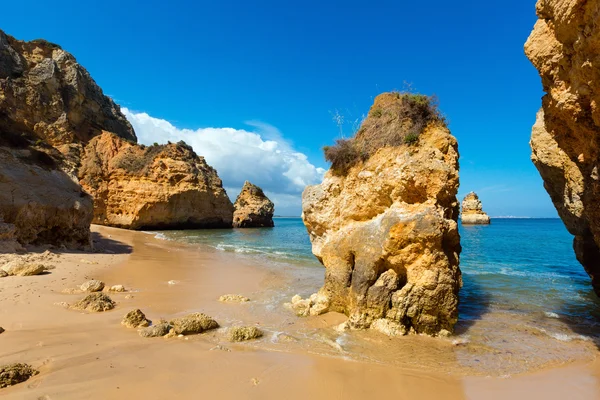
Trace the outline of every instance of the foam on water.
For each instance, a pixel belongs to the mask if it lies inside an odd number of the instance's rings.
[[[600,344],[600,301],[591,288],[590,279],[576,260],[572,248],[572,238],[559,219],[492,219],[492,225],[461,227],[463,287],[460,292],[459,319],[455,335],[447,340],[412,337],[390,339],[379,334],[354,332],[340,334],[333,331],[303,328],[291,333],[307,351],[386,363],[428,368],[437,365],[447,365],[450,371],[457,366],[487,375],[513,374],[545,366],[593,357],[594,351]],[[162,238],[210,247],[249,260],[254,264],[291,274],[288,286],[276,285],[254,296],[251,306],[273,333],[267,343],[271,346],[281,346],[283,335],[289,334],[288,322],[297,320],[283,306],[295,293],[305,297],[317,291],[322,284],[324,270],[312,254],[310,241],[301,219],[275,219],[275,228],[155,232]]]

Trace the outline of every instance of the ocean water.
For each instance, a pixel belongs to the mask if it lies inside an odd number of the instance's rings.
[[[392,346],[386,342],[363,337],[359,334],[330,338],[337,343],[344,343],[345,348],[356,356],[384,363],[416,363],[423,367],[443,365],[440,359],[450,360],[444,368],[451,370],[459,366],[468,370],[490,375],[512,374],[552,365],[591,358],[600,345],[600,301],[591,288],[590,279],[575,258],[572,248],[572,237],[559,219],[493,219],[490,226],[460,226],[462,248],[461,261],[463,284],[460,294],[459,319],[455,335],[449,339],[453,347],[452,351],[442,350],[433,342],[398,341]],[[287,271],[299,274],[293,285],[285,289],[274,288],[267,307],[273,311],[297,291],[304,296],[318,290],[323,280],[324,270],[312,254],[308,235],[300,218],[276,218],[274,228],[256,229],[167,231],[157,233],[158,237],[211,248],[276,268],[285,267]],[[422,350],[415,356],[415,346]]]

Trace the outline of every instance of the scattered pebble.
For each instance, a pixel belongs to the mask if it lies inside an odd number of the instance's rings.
[[[129,294],[130,295],[126,295],[125,298],[126,299],[132,299],[135,297],[133,295]]]
[[[5,331],[1,326],[0,329],[0,334],[4,333]]]
[[[255,378],[252,378],[251,381],[254,386],[260,385],[258,384],[260,383],[259,379]]]
[[[171,280],[167,282],[169,285],[174,285],[178,283],[178,282],[174,280]]]

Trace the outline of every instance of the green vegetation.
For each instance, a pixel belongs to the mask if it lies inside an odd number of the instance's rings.
[[[445,126],[446,122],[444,117],[438,109],[437,99],[433,96],[403,92],[394,92],[386,97],[379,99],[377,108],[372,109],[368,118],[364,120],[356,135],[349,139],[338,139],[334,145],[323,147],[325,158],[330,163],[332,171],[335,175],[342,176],[346,175],[350,168],[359,163],[365,161],[383,147],[411,146],[418,143],[420,134],[431,124],[439,124]]]

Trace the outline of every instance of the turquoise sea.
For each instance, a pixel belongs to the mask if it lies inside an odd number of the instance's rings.
[[[456,328],[456,344],[470,343],[471,347],[464,356],[463,364],[478,363],[477,367],[483,370],[505,368],[509,373],[526,371],[529,365],[560,363],[583,358],[589,352],[590,346],[600,346],[600,301],[591,288],[590,279],[576,259],[572,247],[572,237],[559,219],[512,219],[495,218],[489,226],[460,226],[462,248],[461,263],[464,284],[460,296],[460,320]],[[159,232],[158,237],[169,240],[182,241],[193,245],[206,246],[244,258],[252,258],[264,265],[302,271],[300,294],[307,295],[319,289],[325,271],[312,254],[308,235],[300,218],[276,218],[274,228],[258,229],[176,231]],[[473,352],[481,352],[474,358]]]

